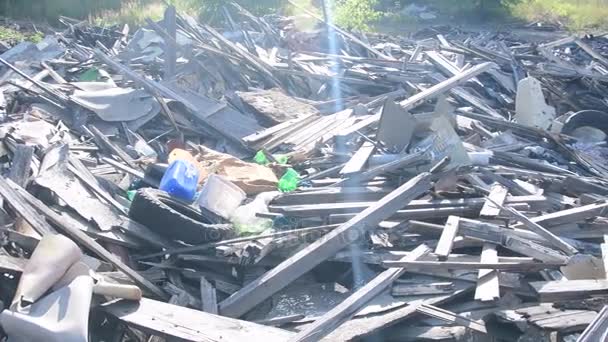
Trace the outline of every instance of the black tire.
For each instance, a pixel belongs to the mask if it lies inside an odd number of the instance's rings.
[[[144,188],[138,190],[133,200],[129,211],[129,215],[132,219],[154,231],[164,236],[190,244],[198,244],[220,240],[232,237],[234,233],[232,225],[228,224],[210,224],[208,219],[199,210],[184,202],[171,197],[163,191],[150,188]]]

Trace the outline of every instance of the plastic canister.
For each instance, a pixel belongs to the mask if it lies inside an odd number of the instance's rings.
[[[176,198],[188,201],[192,201],[196,193],[199,174],[199,170],[189,162],[185,160],[175,160],[168,167],[161,180],[159,189],[164,191]]]

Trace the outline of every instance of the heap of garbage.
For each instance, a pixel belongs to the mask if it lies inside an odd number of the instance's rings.
[[[170,7],[164,17],[132,32],[127,25],[103,28],[65,19],[67,28],[37,43],[23,42],[0,54],[0,135],[1,139],[0,280],[0,333],[10,341],[320,341],[342,341],[372,338],[389,341],[602,341],[606,339],[608,292],[608,39],[603,35],[574,36],[558,31],[543,34],[547,41],[513,32],[469,32],[450,27],[429,27],[402,37],[348,32],[300,7],[301,15],[318,23],[313,29],[302,30],[300,17],[256,16],[230,1],[223,7],[223,26],[212,27]]]

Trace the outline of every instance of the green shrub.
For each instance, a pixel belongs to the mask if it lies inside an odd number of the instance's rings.
[[[333,13],[334,22],[339,26],[347,29],[366,30],[370,29],[369,24],[376,21],[381,18],[381,12],[374,9],[377,4],[377,0],[336,0],[334,4]]]

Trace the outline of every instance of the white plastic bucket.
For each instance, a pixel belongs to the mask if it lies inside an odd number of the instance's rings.
[[[245,192],[228,180],[221,176],[213,174],[211,174],[206,180],[202,188],[198,201],[200,207],[220,216],[224,218],[228,219],[235,210],[239,207],[241,203],[246,197]]]

